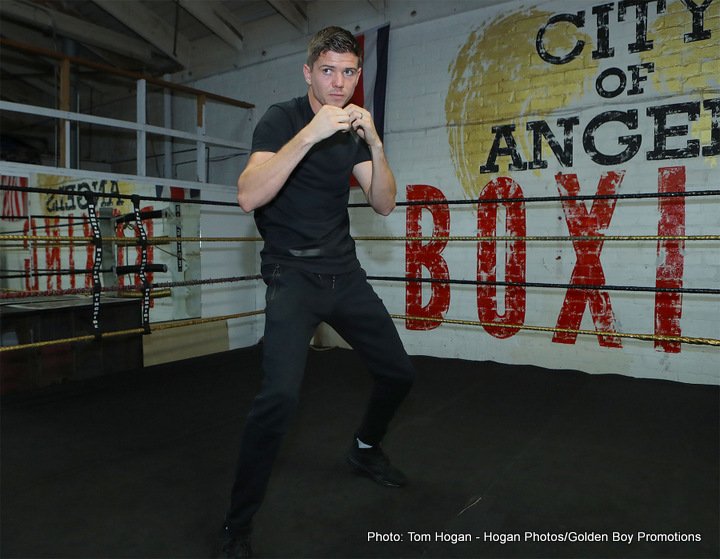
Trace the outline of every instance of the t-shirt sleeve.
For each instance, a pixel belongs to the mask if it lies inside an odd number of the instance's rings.
[[[354,164],[357,164],[362,162],[367,161],[372,159],[371,154],[369,148],[367,144],[364,140],[358,138],[359,140],[358,144],[358,148]]]
[[[276,105],[270,107],[257,124],[253,134],[252,147],[252,152],[264,151],[276,153],[286,144],[290,141],[295,134],[292,125],[292,119],[283,109]]]

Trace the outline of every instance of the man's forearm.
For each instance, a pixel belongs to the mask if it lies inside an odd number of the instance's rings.
[[[372,175],[371,184],[368,193],[368,200],[371,206],[378,213],[382,215],[387,215],[391,213],[395,207],[396,201],[396,181],[385,156],[384,150],[382,145],[375,147],[371,147],[372,163]]]
[[[285,183],[292,172],[308,152],[313,143],[303,129],[276,153],[266,160],[254,165],[247,166],[238,179],[238,203],[244,211],[249,212],[270,202],[277,194]]]

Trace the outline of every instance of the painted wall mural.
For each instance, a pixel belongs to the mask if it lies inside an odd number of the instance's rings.
[[[646,278],[658,291],[645,296],[645,309],[657,352],[680,353],[682,343],[661,337],[682,336],[683,295],[672,288],[683,288],[686,270],[686,229],[718,226],[717,215],[695,203],[689,214],[687,196],[670,194],[720,187],[718,164],[720,145],[720,5],[712,0],[624,0],[593,4],[585,2],[555,3],[561,10],[532,9],[503,12],[477,26],[465,40],[448,70],[450,78],[445,104],[448,140],[456,176],[467,198],[477,203],[477,230],[462,234],[477,234],[477,315],[487,333],[499,340],[515,336],[525,322],[530,296],[527,286],[536,271],[530,261],[531,251],[557,252],[556,260],[574,258],[569,275],[555,280],[568,285],[553,324],[552,343],[575,344],[582,320],[590,316],[600,347],[623,349],[616,322],[616,297],[609,288],[603,251],[612,251],[604,239],[613,228],[630,233],[641,226],[656,238],[632,250],[653,251],[656,265]],[[438,186],[416,184],[407,187],[407,199],[433,202],[407,208],[407,237],[432,236],[432,241],[409,240],[406,244],[406,276],[433,278],[429,287],[409,281],[406,290],[407,329],[426,330],[437,328],[448,311],[453,292],[450,264],[445,257],[453,212]],[[523,240],[530,235],[564,235],[574,249],[567,255]],[[636,194],[650,201],[613,221],[620,207]],[[533,198],[552,196],[541,211]],[[506,235],[506,240],[483,240]],[[634,266],[631,257],[623,266]]]
[[[142,283],[140,274],[117,272],[125,267],[140,267],[143,257],[149,266],[165,266],[166,272],[148,271],[144,276],[148,283],[198,279],[200,272],[200,242],[178,242],[172,245],[149,243],[144,249],[136,242],[139,235],[134,219],[127,219],[135,212],[131,195],[179,199],[178,204],[140,199],[139,212],[149,216],[142,221],[146,237],[197,237],[199,233],[199,209],[196,205],[179,203],[185,196],[185,190],[123,180],[75,177],[41,173],[34,173],[20,179],[30,192],[23,193],[24,211],[0,218],[0,232],[23,236],[22,245],[3,251],[2,263],[4,272],[0,282],[0,287],[9,293],[38,292],[62,295],[93,287],[92,271],[95,259],[95,248],[91,241],[68,242],[70,237],[92,238],[87,193],[98,194],[94,207],[104,239],[115,238],[120,240],[105,241],[102,256],[102,287],[119,288],[118,293],[133,297],[133,286],[140,290]],[[200,289],[196,286],[175,289],[163,297],[151,299],[149,312],[152,322],[200,316]],[[4,184],[11,182],[11,177],[4,177]]]

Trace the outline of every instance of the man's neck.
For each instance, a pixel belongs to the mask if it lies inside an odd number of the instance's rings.
[[[310,105],[313,112],[313,113],[317,113],[322,107],[322,105],[317,99],[312,92],[312,88],[308,88],[308,92],[307,94]]]

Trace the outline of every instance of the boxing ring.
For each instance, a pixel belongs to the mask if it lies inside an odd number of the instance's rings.
[[[264,313],[262,308],[234,314],[151,324],[149,314],[151,297],[169,296],[173,288],[260,280],[259,274],[170,282],[149,282],[146,274],[167,272],[167,267],[148,262],[148,247],[192,242],[215,243],[241,243],[262,241],[259,237],[164,236],[156,239],[147,235],[143,222],[158,217],[157,213],[141,213],[140,206],[143,201],[179,203],[171,198],[134,195],[85,193],[88,210],[87,220],[92,232],[91,236],[0,234],[0,242],[5,247],[28,247],[43,244],[59,245],[84,244],[93,246],[93,269],[72,269],[26,273],[55,273],[85,275],[92,278],[92,287],[50,290],[5,290],[0,293],[0,299],[20,302],[40,297],[58,297],[84,295],[92,297],[92,334],[1,346],[0,352],[4,353],[119,336],[150,334],[154,331],[254,316]],[[415,283],[441,283],[448,285],[492,286],[551,289],[571,289],[720,296],[720,289],[713,287],[700,288],[572,283],[490,281],[449,278],[441,279],[405,276],[374,275],[370,270],[367,278],[372,281]],[[514,236],[502,235],[484,236],[479,234],[470,236],[441,236],[442,242],[465,243],[497,242],[522,244],[536,242],[606,243],[639,242],[688,243],[720,240],[720,235],[572,235]],[[451,205],[551,202],[571,199],[583,201],[685,197],[718,197],[720,190],[571,196],[546,196],[531,198],[495,198],[480,200],[454,200],[441,202]],[[109,331],[101,326],[102,295],[112,293],[121,296],[123,292],[135,294],[141,298],[141,325],[135,328]],[[134,212],[123,217],[124,222],[133,224],[134,238],[102,235],[96,208],[97,201],[100,196],[131,200]],[[103,286],[100,277],[104,251],[108,250],[107,243],[139,247],[139,264],[113,267],[112,271],[118,276],[136,273],[139,279],[134,286]],[[541,325],[509,324],[451,318],[432,318],[391,313],[394,319],[409,321],[426,321],[475,327],[488,327],[579,335],[598,335],[597,330],[567,329]],[[720,346],[720,340],[711,337],[673,336],[644,333],[611,331],[607,333],[619,338],[714,346]],[[400,242],[431,242],[437,237],[387,236],[358,236],[353,237],[361,243]],[[54,189],[2,186],[3,190],[42,194],[54,194]],[[235,207],[231,203],[199,199],[181,201],[185,203]],[[431,200],[398,202],[399,207],[421,206],[426,207],[440,202]],[[0,277],[10,278],[19,271],[0,270]],[[369,204],[348,204],[352,208],[365,208]]]
[[[258,514],[257,553],[263,557],[623,557],[710,557],[718,551],[719,387],[476,361],[413,356],[419,379],[389,433],[387,447],[412,480],[403,491],[391,492],[352,475],[343,465],[342,454],[371,382],[353,351],[338,348],[310,352],[297,420],[281,453],[265,505]],[[7,556],[212,557],[233,471],[237,442],[248,407],[261,382],[260,345],[152,366],[135,363],[131,370],[5,394],[2,401],[2,547]],[[259,283],[259,274],[162,281],[167,268],[149,261],[149,247],[191,243],[258,243],[258,236],[151,236],[144,225],[158,214],[141,210],[143,202],[235,206],[221,201],[113,194],[131,202],[134,211],[117,217],[132,237],[108,234],[97,211],[99,195],[86,194],[88,234],[69,235],[8,233],[0,235],[1,247],[25,250],[46,245],[91,247],[92,267],[30,271],[38,276],[62,273],[88,279],[89,287],[2,291],[0,301],[4,309],[42,302],[83,301],[86,333],[71,335],[59,328],[47,339],[3,341],[0,358],[21,360],[44,348],[90,347],[119,340],[135,341],[175,328],[262,316],[261,307],[225,315],[152,322],[150,308],[153,299],[172,296],[173,288]],[[379,274],[367,271],[370,282],[574,290],[578,289],[711,297],[720,295],[719,288],[500,281]],[[448,243],[681,243],[691,251],[694,243],[718,242],[720,235],[451,235],[440,239]],[[412,315],[389,308],[394,320],[455,325],[461,328],[500,327],[516,331],[598,336],[597,330]],[[710,336],[664,336],[650,332],[611,332],[601,333],[636,340],[717,347],[720,341]],[[437,242],[437,236],[356,235],[357,244]],[[556,202],[564,197],[448,201],[448,206]],[[720,190],[613,195],[618,198],[718,197]],[[131,247],[137,254],[136,263],[107,266],[107,256],[120,247]],[[119,302],[127,305],[132,326],[117,327],[111,312]],[[440,203],[431,199],[399,202],[399,211]],[[135,282],[105,284],[108,277],[134,276]],[[53,189],[27,188],[27,193],[48,194]],[[574,197],[584,201],[607,198],[603,195]],[[7,277],[23,272],[6,268],[0,275]],[[368,204],[356,203],[350,211],[365,211]]]

